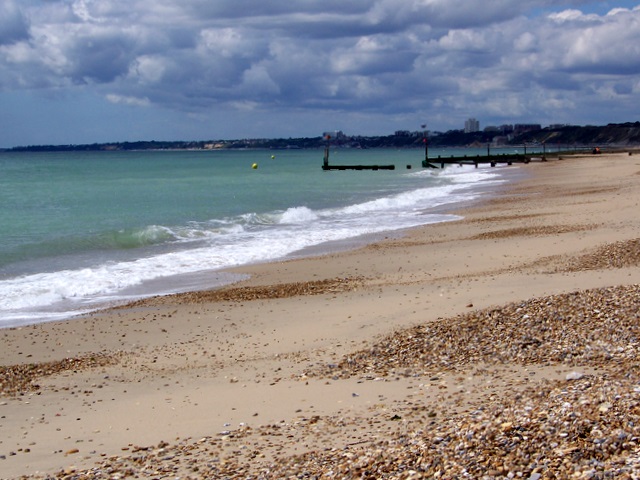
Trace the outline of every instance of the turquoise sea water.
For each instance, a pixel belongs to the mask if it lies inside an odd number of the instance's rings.
[[[355,150],[331,150],[331,164],[396,164],[394,171],[322,171],[322,150],[180,151],[25,153],[0,153],[0,328],[67,317],[105,304],[142,296],[221,285],[237,279],[223,272],[225,268],[255,262],[273,261],[315,247],[376,234],[452,219],[443,209],[474,198],[505,180],[505,174],[520,167],[450,167],[442,171],[421,168],[422,150]],[[458,152],[432,152],[445,155]]]

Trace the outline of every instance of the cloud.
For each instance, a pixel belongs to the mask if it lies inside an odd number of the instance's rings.
[[[130,106],[147,107],[151,104],[148,98],[143,98],[129,97],[116,94],[107,94],[106,98],[110,103],[119,104],[129,105]]]
[[[608,102],[638,100],[640,65],[640,7],[626,8],[629,2],[603,2],[611,6],[606,12],[587,1],[499,0],[492,2],[470,2],[463,0],[355,0],[348,2],[333,0],[233,0],[99,0],[35,1],[0,0],[0,92],[88,89],[117,106],[159,108],[182,115],[208,116],[214,111],[227,112],[225,118],[248,109],[254,112],[316,112],[320,115],[352,115],[355,120],[393,114],[398,121],[413,117],[436,117],[446,126],[457,125],[469,115],[497,122],[525,118],[553,119],[560,116],[583,117],[587,105],[605,106]]]
[[[604,16],[600,21],[585,28],[572,30],[565,40],[568,46],[566,54],[563,58],[563,65],[567,68],[581,71],[623,75],[640,73],[640,10],[634,11],[619,10],[616,14]]]
[[[23,40],[28,39],[29,35],[29,24],[24,14],[17,4],[14,0],[0,0],[0,45],[7,44],[11,44]]]

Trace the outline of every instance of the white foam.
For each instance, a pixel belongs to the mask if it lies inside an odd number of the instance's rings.
[[[280,221],[281,224],[294,223],[301,223],[313,221],[317,220],[318,218],[317,214],[310,209],[306,207],[294,207],[286,210],[282,215]]]

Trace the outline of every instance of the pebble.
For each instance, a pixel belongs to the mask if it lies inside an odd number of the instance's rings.
[[[375,478],[398,479],[420,478],[531,479],[640,478],[640,313],[640,285],[632,285],[588,290],[528,300],[478,311],[401,330],[328,366],[318,366],[305,372],[305,378],[337,381],[352,378],[365,381],[390,381],[399,377],[424,378],[423,383],[435,382],[449,374],[491,376],[496,369],[516,365],[526,368],[549,366],[571,372],[557,381],[525,375],[517,389],[505,389],[501,395],[470,395],[468,408],[458,411],[443,404],[436,415],[427,415],[417,397],[404,404],[393,405],[393,410],[372,406],[368,416],[318,416],[251,428],[248,424],[210,436],[166,442],[126,455],[110,457],[85,470],[66,469],[51,476],[25,476],[21,479],[65,478],[75,480],[126,478],[237,479],[313,478]],[[639,265],[640,245],[628,242],[605,247],[600,253],[618,258],[608,260],[607,266]],[[586,268],[606,261],[587,255],[563,268]],[[358,437],[349,443],[337,444],[332,432],[358,431]],[[324,439],[328,448],[302,448],[311,437]],[[300,455],[277,454],[288,446],[301,446]]]
[[[7,366],[0,366],[0,395],[14,395],[20,393],[25,393],[39,390],[40,386],[36,382],[37,379],[68,371],[77,371],[114,364],[118,363],[124,354],[120,352],[114,353],[105,353],[99,352],[68,358],[58,361],[22,364]],[[0,405],[6,405],[5,401]]]

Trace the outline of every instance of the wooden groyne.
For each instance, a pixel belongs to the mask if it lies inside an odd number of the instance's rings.
[[[324,165],[323,163],[322,169],[325,170],[394,170],[396,165]]]
[[[543,151],[544,152],[499,154],[500,153],[487,153],[487,155],[475,155],[451,156],[426,157],[422,162],[423,168],[443,168],[447,165],[473,165],[477,168],[480,164],[489,164],[493,167],[499,164],[504,164],[511,165],[514,163],[528,164],[532,161],[537,161],[546,162],[548,157],[559,158],[580,154],[591,153],[595,154],[600,152],[599,148],[592,149],[585,147],[562,151],[553,152]]]
[[[527,152],[526,145],[523,153],[492,153],[488,146],[486,155],[476,155],[448,156],[429,157],[428,145],[425,138],[425,154],[421,164],[423,168],[443,169],[448,165],[474,165],[477,169],[479,165],[489,164],[492,167],[502,164],[511,165],[515,163],[527,164],[533,161],[547,162],[547,157],[555,157],[559,158],[589,151],[592,153],[601,153],[598,147],[592,150],[586,147],[572,149],[563,151],[551,152],[545,149],[541,152]],[[329,145],[324,150],[324,156],[322,170],[395,170],[395,164],[385,165],[331,165],[329,162]],[[411,169],[410,164],[406,168]]]
[[[455,164],[458,165],[474,165],[477,169],[479,164],[489,164],[493,167],[501,163],[511,165],[514,163],[522,163],[526,164],[530,162],[533,157],[542,159],[540,161],[546,161],[546,156],[538,154],[529,155],[519,154],[492,154],[494,155],[459,156],[428,158],[422,161],[423,168],[443,168],[447,165]]]
[[[425,156],[422,165],[425,168],[445,168],[446,165],[474,165],[477,169],[479,164],[490,164],[492,168],[499,164],[504,164],[511,165],[515,163],[527,164],[534,160],[546,162],[548,157],[555,157],[560,158],[565,155],[572,155],[589,151],[593,153],[601,153],[599,147],[592,148],[588,147],[580,147],[562,151],[559,149],[555,152],[548,151],[545,144],[542,144],[542,152],[538,151],[531,152],[531,148],[527,151],[527,145],[522,145],[523,153],[493,153],[490,145],[487,145],[487,154],[471,156],[466,155],[445,157],[441,156],[430,158],[426,136],[424,140],[425,146]]]

